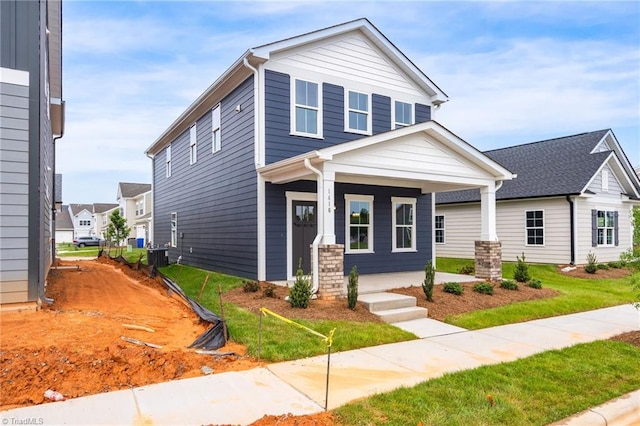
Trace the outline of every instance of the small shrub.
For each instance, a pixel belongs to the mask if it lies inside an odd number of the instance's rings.
[[[476,292],[483,294],[489,295],[493,295],[494,289],[493,285],[492,285],[488,283],[478,283],[473,286],[473,291]]]
[[[620,261],[611,261],[607,263],[608,267],[615,269],[619,269],[623,267],[623,266]]]
[[[458,272],[461,274],[472,275],[475,273],[475,269],[474,265],[465,265],[461,267]]]
[[[518,290],[518,284],[516,281],[510,280],[502,280],[500,286],[501,288],[509,290]]]
[[[433,290],[435,278],[435,269],[433,266],[431,261],[427,261],[425,268],[425,278],[422,284],[423,291],[426,297],[427,301],[433,302]]]
[[[276,289],[276,285],[272,283],[267,283],[263,291],[263,295],[266,297],[271,298],[277,298],[275,290]]]
[[[243,291],[246,293],[250,293],[248,292],[254,293],[258,291],[259,291],[259,283],[256,281],[244,281],[243,287]]]
[[[541,289],[542,287],[542,285],[541,280],[532,278],[527,284],[528,287],[536,289]]]
[[[608,270],[609,268],[610,267],[606,264],[602,263],[603,264],[597,264],[596,266],[598,270]]]
[[[589,252],[587,256],[587,265],[584,266],[584,270],[588,273],[593,274],[595,274],[598,268],[597,265],[597,259],[596,255],[592,252]]]
[[[359,277],[357,271],[357,267],[354,265],[349,273],[347,289],[347,294],[348,306],[350,310],[355,310],[358,296],[358,279]]]
[[[448,282],[443,285],[443,291],[453,294],[457,295],[461,295],[463,293],[464,289],[460,283],[456,282]]]
[[[289,301],[292,307],[297,308],[307,308],[312,294],[312,287],[307,276],[305,276],[302,267],[302,259],[300,259],[295,281],[289,293]]]
[[[522,252],[522,256],[521,258],[517,256],[517,263],[515,267],[513,277],[515,281],[520,282],[528,282],[531,278],[529,272],[529,266],[526,262],[524,252]]]

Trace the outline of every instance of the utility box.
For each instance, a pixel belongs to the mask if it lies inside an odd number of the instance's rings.
[[[159,268],[160,267],[167,266],[169,265],[168,254],[168,248],[151,248],[147,250],[147,261],[149,266],[153,265]]]

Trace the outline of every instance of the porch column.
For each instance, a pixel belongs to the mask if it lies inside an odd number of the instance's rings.
[[[496,214],[495,183],[491,182],[490,184],[480,189],[481,197],[481,241],[475,241],[475,265],[476,277],[493,281],[498,281],[502,279],[501,256],[501,244],[498,238],[496,228]]]

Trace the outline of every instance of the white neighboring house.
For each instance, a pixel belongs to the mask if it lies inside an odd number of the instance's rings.
[[[60,210],[56,211],[55,226],[55,238],[56,244],[61,243],[72,243],[74,238],[74,226],[69,211],[69,205],[62,205]]]
[[[153,204],[151,184],[119,182],[118,189],[117,199],[121,214],[126,220],[127,225],[132,228],[128,238],[142,239],[142,246],[150,244],[150,236],[153,235],[152,220],[152,208]]]
[[[74,239],[80,237],[91,236],[95,235],[94,227],[93,206],[92,204],[69,204],[69,212],[72,220],[74,233]]]
[[[107,229],[109,222],[109,218],[111,214],[114,210],[118,209],[119,205],[114,203],[93,203],[94,227],[94,235],[98,236],[101,238],[106,239],[106,235]]]
[[[538,263],[569,264],[584,264],[590,251],[596,255],[598,262],[619,261],[620,254],[632,246],[633,233],[632,208],[640,205],[640,180],[610,129],[596,131],[484,152],[488,157],[517,174],[517,178],[504,183],[496,193],[496,211],[497,233],[502,245],[502,261],[513,261],[524,252],[527,261]],[[474,241],[480,237],[480,195],[477,189],[436,194],[435,239],[437,256],[444,257],[474,258]]]

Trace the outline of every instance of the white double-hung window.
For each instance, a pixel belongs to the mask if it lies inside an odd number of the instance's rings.
[[[346,236],[348,240],[345,251],[347,253],[373,253],[373,196],[365,195],[357,195],[345,194]]]
[[[218,105],[212,109],[212,153],[215,153],[221,150],[221,126],[220,105]]]
[[[393,226],[392,239],[392,252],[416,251],[416,224],[415,220],[416,202],[416,198],[406,198],[392,197],[392,222]]]
[[[166,154],[165,162],[165,166],[166,176],[167,178],[171,177],[171,144],[167,146],[165,156]]]
[[[195,122],[191,127],[190,130],[190,137],[189,154],[190,164],[192,165],[196,163],[197,161],[197,127]]]
[[[347,106],[345,114],[346,131],[364,134],[371,134],[371,106],[370,102],[371,98],[368,94],[354,91],[348,91],[346,102]]]
[[[170,246],[173,247],[177,247],[178,234],[177,227],[177,212],[173,212],[171,213],[170,224]]]
[[[318,83],[294,78],[292,102],[292,133],[297,135],[318,137],[322,137],[322,117],[320,87]]]
[[[394,105],[393,116],[393,128],[396,129],[414,124],[412,104],[399,101],[395,101]]]

